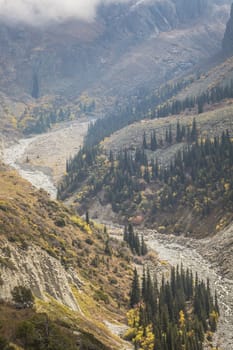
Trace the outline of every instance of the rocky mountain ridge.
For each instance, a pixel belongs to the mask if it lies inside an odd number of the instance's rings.
[[[230,18],[228,22],[227,23],[226,29],[223,40],[222,45],[223,49],[225,53],[230,54],[233,52],[233,5],[232,3],[231,9]]]
[[[33,77],[36,73],[39,84],[39,96],[50,95],[62,95],[68,97],[77,96],[86,90],[95,95],[102,93],[115,96],[118,89],[120,93],[130,93],[130,90],[140,87],[149,78],[157,83],[163,80],[168,74],[172,77],[191,67],[200,60],[217,51],[219,47],[227,16],[229,1],[213,2],[194,0],[191,4],[181,0],[151,1],[134,1],[127,3],[107,5],[99,8],[95,21],[91,23],[76,21],[71,21],[55,26],[49,25],[44,28],[35,28],[22,24],[15,27],[8,23],[0,22],[0,44],[2,48],[2,53],[0,63],[1,91],[27,104],[32,93]],[[176,61],[182,50],[181,60]],[[207,47],[203,51],[204,41]],[[113,90],[108,91],[111,85]]]

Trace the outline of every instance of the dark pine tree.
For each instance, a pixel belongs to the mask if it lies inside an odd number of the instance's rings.
[[[33,98],[38,99],[39,97],[39,84],[38,77],[37,73],[34,73],[32,83],[32,92],[31,94]]]
[[[133,307],[139,303],[141,295],[140,290],[138,274],[136,268],[134,270],[134,274],[132,284],[130,298],[130,306]]]

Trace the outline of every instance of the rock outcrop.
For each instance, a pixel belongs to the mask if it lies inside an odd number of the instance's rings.
[[[75,311],[80,311],[70,286],[74,285],[78,288],[82,287],[82,283],[74,270],[70,269],[66,271],[58,259],[56,259],[51,256],[44,250],[36,246],[30,246],[26,251],[8,242],[0,251],[0,275],[1,277],[0,294],[1,299],[10,301],[12,299],[11,292],[15,286],[25,286],[31,289],[35,296],[48,301],[50,296]]]
[[[222,43],[222,47],[224,52],[228,54],[233,53],[233,4],[232,4],[230,16],[230,18],[227,24],[226,29]]]

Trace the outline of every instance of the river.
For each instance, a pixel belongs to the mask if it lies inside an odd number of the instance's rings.
[[[37,140],[37,135],[35,137],[24,139],[19,140],[17,144],[15,144],[3,150],[3,161],[7,164],[15,168],[22,177],[27,180],[38,189],[42,188],[49,193],[52,199],[55,199],[57,195],[57,190],[55,185],[51,176],[39,170],[35,167],[28,164],[22,164],[20,161],[24,155],[27,151],[31,144]]]
[[[198,273],[199,278],[205,281],[209,278],[212,292],[217,291],[219,307],[221,315],[219,320],[218,329],[214,337],[214,342],[217,349],[228,350],[233,350],[233,281],[222,277],[215,267],[212,266],[200,253],[204,246],[208,249],[208,239],[198,240],[182,237],[177,237],[173,235],[164,235],[152,230],[146,230],[145,235],[148,246],[156,251],[159,255],[160,260],[165,261],[174,266],[182,263],[185,268],[190,268],[194,273]]]
[[[29,181],[37,188],[42,188],[48,192],[53,199],[56,198],[56,189],[54,177],[51,171],[48,171],[51,162],[59,163],[59,172],[64,170],[67,153],[72,154],[77,151],[77,147],[81,145],[88,126],[87,122],[82,123],[78,122],[70,124],[66,124],[57,129],[45,134],[19,140],[17,143],[3,150],[3,158],[5,162],[16,169],[20,175]],[[159,233],[154,230],[143,230],[148,246],[159,254],[159,259],[167,262],[172,265],[176,265],[182,263],[184,267],[191,268],[194,273],[198,272],[199,277],[205,279],[209,278],[213,290],[217,290],[221,315],[218,326],[218,330],[214,338],[214,343],[217,349],[226,350],[233,350],[233,281],[227,278],[223,278],[217,268],[212,265],[208,260],[203,257],[203,247],[208,249],[209,239],[201,240],[195,240],[183,237],[178,237],[171,235],[164,235]],[[25,157],[32,159],[32,163],[25,162]],[[38,154],[41,163],[37,164]],[[60,165],[59,160],[63,162],[60,170]],[[119,227],[115,228],[119,233]],[[60,172],[59,176],[63,175]]]
[[[65,173],[66,160],[77,152],[80,146],[82,146],[84,137],[87,131],[90,121],[86,120],[77,120],[75,121],[62,123],[52,130],[46,133],[27,138],[21,139],[16,143],[2,150],[3,157],[3,161],[17,170],[21,176],[30,182],[38,189],[42,188],[49,193],[52,199],[55,199],[57,195],[57,190],[56,185],[57,183]]]

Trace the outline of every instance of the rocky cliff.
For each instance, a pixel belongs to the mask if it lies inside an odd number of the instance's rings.
[[[231,9],[230,18],[228,22],[227,23],[226,29],[222,43],[223,51],[228,54],[231,53],[233,53],[233,5],[232,3]]]
[[[99,9],[95,21],[89,23],[72,20],[58,25],[48,25],[44,27],[31,27],[23,24],[15,26],[1,22],[0,27],[0,39],[1,51],[0,66],[1,90],[8,95],[18,98],[27,104],[33,94],[33,83],[35,76],[38,81],[38,96],[50,95],[77,96],[86,89],[92,94],[112,95],[129,94],[131,90],[145,85],[145,81],[155,84],[177,75],[190,68],[201,59],[207,57],[218,50],[225,24],[228,7],[228,0],[217,3],[204,0],[195,0],[188,2],[183,0],[149,1],[140,1],[132,0],[127,3],[102,5]]]

